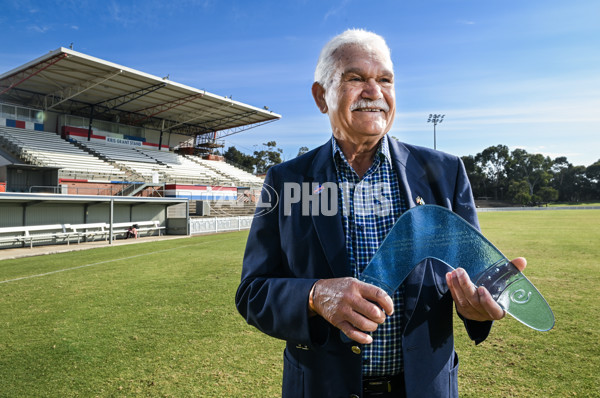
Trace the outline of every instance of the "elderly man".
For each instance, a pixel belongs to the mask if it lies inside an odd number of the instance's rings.
[[[476,227],[478,223],[469,183],[461,159],[444,153],[401,143],[387,137],[395,116],[394,72],[389,49],[381,36],[361,30],[349,30],[332,39],[322,50],[316,69],[312,93],[318,108],[330,118],[333,136],[326,144],[299,157],[270,169],[265,181],[261,205],[254,219],[246,247],[241,282],[236,297],[237,308],[247,322],[270,336],[286,340],[282,393],[284,397],[458,397],[457,377],[458,359],[454,350],[452,325],[453,301],[471,339],[478,343],[487,337],[493,321],[506,315],[483,287],[476,290],[463,269],[450,270],[442,263],[428,259],[418,265],[391,298],[380,288],[356,280],[398,218],[408,208],[423,202],[448,207]],[[522,270],[525,265],[524,259],[517,259],[514,264]],[[341,338],[340,329],[349,339]]]

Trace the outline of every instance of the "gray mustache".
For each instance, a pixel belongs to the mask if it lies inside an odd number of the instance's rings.
[[[387,103],[384,99],[370,100],[366,99],[361,99],[351,105],[350,110],[353,111],[357,109],[364,108],[377,108],[381,109],[386,112],[390,111],[389,110],[389,107]]]

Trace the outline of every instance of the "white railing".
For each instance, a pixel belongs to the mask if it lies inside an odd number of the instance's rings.
[[[190,235],[231,231],[237,231],[249,229],[252,222],[253,216],[239,216],[235,217],[204,218],[189,219],[189,227]]]

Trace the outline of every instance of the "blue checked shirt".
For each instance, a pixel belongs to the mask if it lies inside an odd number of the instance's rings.
[[[377,151],[372,165],[361,180],[349,164],[334,138],[332,136],[333,156],[335,161],[339,191],[339,203],[343,213],[343,222],[348,256],[354,277],[358,278],[369,262],[398,218],[406,208],[405,201],[400,191],[397,177],[392,167],[387,136],[384,136]],[[373,343],[363,347],[363,376],[391,376],[403,371],[401,339],[401,316],[404,306],[401,286],[392,297],[394,304],[394,314],[390,317],[372,333]]]

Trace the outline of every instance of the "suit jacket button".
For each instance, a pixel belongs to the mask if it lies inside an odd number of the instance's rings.
[[[361,352],[361,348],[358,346],[352,346],[351,348],[352,352],[356,354],[360,354]]]

